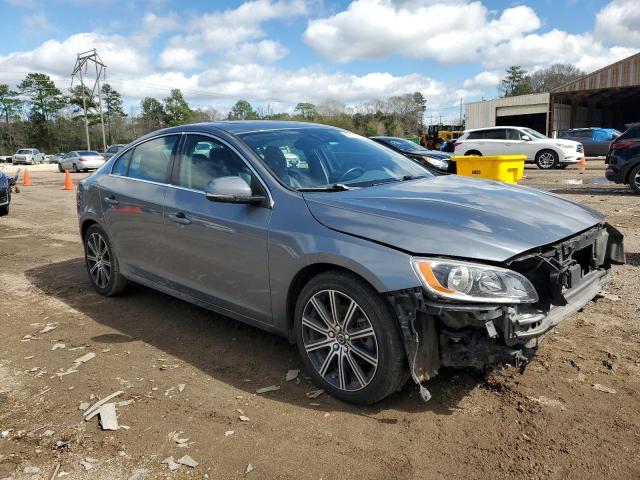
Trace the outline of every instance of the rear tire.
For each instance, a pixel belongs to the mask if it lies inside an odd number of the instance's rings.
[[[85,263],[90,281],[96,291],[100,294],[106,296],[113,296],[122,292],[126,286],[127,282],[126,278],[120,274],[119,263],[112,246],[108,237],[102,228],[95,224],[89,227],[84,237]]]
[[[64,171],[64,169],[63,169],[61,164],[59,162],[58,165],[58,171],[61,173],[65,172]]]
[[[74,163],[72,166],[72,172],[77,173],[79,172],[77,165],[77,164]]]
[[[636,194],[640,194],[640,165],[638,165],[632,169],[629,176],[629,185],[632,190]]]
[[[0,207],[0,217],[3,216],[5,216],[9,214],[9,205],[5,205]]]
[[[346,402],[360,404],[371,404],[381,400],[400,388],[407,379],[406,356],[394,313],[380,294],[360,278],[346,272],[330,271],[316,276],[304,287],[297,300],[294,316],[294,326],[297,345],[304,364],[314,382],[335,397]]]
[[[541,169],[552,169],[557,167],[559,160],[557,153],[551,150],[542,150],[536,154],[535,161],[536,165]]]

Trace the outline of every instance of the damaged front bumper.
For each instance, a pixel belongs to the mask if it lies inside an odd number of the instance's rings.
[[[591,301],[610,280],[610,265],[624,263],[623,236],[614,228],[604,223],[555,245],[520,255],[505,263],[507,267],[525,275],[537,289],[540,299],[536,304],[471,304],[438,300],[421,287],[389,293],[388,297],[395,310],[403,335],[405,347],[413,378],[418,384],[435,376],[441,367],[471,367],[480,369],[486,366],[507,363],[517,365],[525,364],[535,351],[542,336],[560,322],[578,311]]]

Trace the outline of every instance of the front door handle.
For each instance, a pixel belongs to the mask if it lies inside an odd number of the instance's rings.
[[[113,196],[105,197],[104,199],[107,204],[111,206],[115,206],[119,204],[119,201],[112,195]]]
[[[187,225],[191,224],[191,220],[185,216],[186,215],[182,212],[178,212],[170,214],[169,213],[169,218],[173,221],[179,224],[186,225]]]

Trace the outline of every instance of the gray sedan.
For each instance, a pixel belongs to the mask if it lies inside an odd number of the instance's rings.
[[[434,176],[409,159],[370,140],[340,129],[307,123],[247,121],[187,125],[154,132],[130,144],[78,185],[77,205],[89,279],[99,293],[109,297],[123,291],[128,281],[143,284],[219,313],[284,336],[297,344],[303,363],[314,381],[333,395],[350,403],[374,403],[398,390],[410,375],[419,384],[423,400],[430,396],[424,385],[442,366],[479,368],[507,362],[521,364],[530,357],[544,333],[589,302],[609,279],[611,265],[624,262],[622,235],[593,210],[533,189],[455,176]],[[286,161],[285,151],[301,159],[295,167]]]

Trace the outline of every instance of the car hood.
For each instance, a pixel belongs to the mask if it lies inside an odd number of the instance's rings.
[[[340,192],[322,192],[305,193],[304,197],[313,216],[321,223],[331,229],[377,242],[418,255],[438,255],[501,262],[530,249],[556,242],[600,223],[604,219],[600,213],[539,190],[496,182],[478,180],[454,175],[432,177]]]

